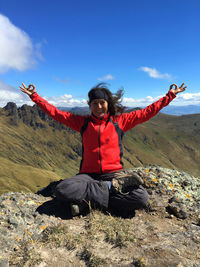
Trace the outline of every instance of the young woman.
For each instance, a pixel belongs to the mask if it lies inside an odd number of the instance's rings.
[[[81,208],[85,206],[85,203],[90,203],[99,207],[106,208],[126,210],[133,210],[146,207],[148,199],[148,194],[142,185],[142,179],[134,172],[130,175],[121,175],[120,181],[121,187],[116,188],[116,180],[123,172],[122,157],[123,153],[122,148],[122,138],[124,133],[139,124],[148,120],[157,114],[162,108],[166,106],[175,98],[178,93],[185,91],[186,87],[183,83],[179,88],[176,84],[172,84],[168,93],[163,97],[157,101],[143,109],[130,112],[131,113],[124,113],[125,108],[120,104],[123,93],[120,89],[116,94],[112,94],[105,84],[101,83],[91,89],[88,94],[88,103],[91,110],[91,114],[86,116],[76,115],[69,112],[59,110],[37,94],[34,84],[27,87],[23,82],[20,87],[21,91],[25,93],[46,113],[54,119],[80,133],[82,137],[82,158],[79,173],[73,177],[60,182],[55,189],[55,195],[59,200],[71,203],[72,215],[77,215],[81,212]],[[123,188],[123,181],[129,186],[128,189]]]

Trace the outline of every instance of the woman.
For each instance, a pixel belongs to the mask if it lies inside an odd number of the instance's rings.
[[[109,90],[104,83],[101,83],[91,89],[88,94],[88,103],[91,110],[91,114],[87,116],[76,115],[69,112],[59,110],[38,95],[33,84],[27,87],[22,82],[21,91],[25,93],[46,113],[54,119],[80,133],[82,137],[82,159],[79,173],[73,177],[60,182],[55,189],[55,194],[58,199],[62,201],[71,202],[72,215],[78,215],[86,205],[86,203],[103,208],[119,209],[123,210],[133,210],[146,207],[148,199],[148,192],[143,188],[141,178],[135,173],[128,174],[124,177],[122,161],[122,138],[124,133],[139,124],[148,120],[157,114],[162,108],[166,106],[175,98],[178,93],[185,91],[186,87],[184,83],[179,87],[175,84],[171,84],[168,94],[144,109],[133,111],[129,113],[123,113],[125,109],[120,103],[123,92],[120,89],[114,96]],[[124,184],[128,185],[128,189],[122,186]],[[122,174],[120,180],[119,179],[121,172]]]

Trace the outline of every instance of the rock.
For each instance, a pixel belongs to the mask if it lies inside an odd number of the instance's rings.
[[[166,208],[166,209],[169,214],[173,214],[174,215],[178,218],[182,219],[186,219],[188,216],[188,215],[184,208],[177,204],[173,203],[174,204],[169,204]]]
[[[173,197],[169,199],[169,203],[176,202],[177,203],[181,203],[183,201],[181,199],[174,196]]]
[[[8,111],[8,116],[11,116],[10,120],[10,124],[13,125],[17,126],[19,122],[19,118],[18,113],[17,106],[16,104],[12,102],[8,102],[6,106],[5,105],[4,110]]]
[[[135,217],[124,219],[92,210],[89,215],[81,217],[71,218],[68,205],[57,201],[52,194],[55,183],[51,183],[46,189],[39,190],[39,194],[10,192],[0,196],[0,249],[1,253],[0,260],[0,267],[13,266],[99,266],[131,266],[143,266],[147,267],[168,266],[184,267],[189,266],[200,267],[200,217],[199,196],[200,180],[185,173],[156,166],[151,166],[134,168],[135,172],[144,180],[144,185],[150,193],[150,208],[146,210],[137,210]],[[113,240],[121,245],[116,245]],[[81,258],[84,252],[85,258]]]
[[[7,111],[8,111],[8,115],[10,116],[11,115],[15,115],[17,112],[17,105],[13,102],[8,102],[7,104],[3,109]]]
[[[141,172],[143,177],[145,186],[149,194],[151,199],[158,199],[159,196],[167,198],[169,203],[177,203],[182,204],[182,207],[176,208],[183,211],[183,215],[180,214],[181,218],[186,216],[185,211],[189,216],[196,213],[198,215],[200,212],[200,179],[186,173],[175,170],[170,169],[155,165],[150,165],[152,166],[140,167],[134,168],[135,171],[141,174]],[[176,214],[180,213],[177,210]],[[187,207],[186,210],[183,207]],[[170,211],[174,208],[169,209]],[[167,207],[168,205],[164,206]]]
[[[9,263],[8,259],[3,258],[1,259],[0,257],[0,267],[9,267]]]
[[[25,104],[23,105],[19,108],[19,116],[23,121],[24,123],[33,127],[34,125],[35,127],[35,124],[39,116],[38,115],[38,111],[30,106],[29,106]]]

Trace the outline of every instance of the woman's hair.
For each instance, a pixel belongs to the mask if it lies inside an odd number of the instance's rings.
[[[104,92],[108,97],[108,101],[107,99],[108,105],[108,110],[111,116],[112,115],[117,115],[117,113],[121,113],[120,114],[124,112],[126,108],[125,106],[121,105],[122,99],[122,98],[124,91],[123,89],[119,89],[115,94],[112,94],[110,90],[108,88],[106,83],[100,83],[98,84],[92,88],[91,89],[88,93],[88,97],[89,99],[88,103],[90,106],[91,102],[90,98],[92,94],[95,90],[100,90]]]

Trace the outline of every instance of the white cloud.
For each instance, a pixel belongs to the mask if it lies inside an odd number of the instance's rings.
[[[9,102],[13,102],[17,104],[17,106],[21,106],[24,104],[30,105],[34,105],[34,102],[25,94],[20,91],[20,89],[10,86],[6,84],[0,79],[0,107],[4,107]],[[58,107],[73,107],[77,106],[82,107],[87,106],[87,101],[86,96],[81,97],[80,95],[75,97],[71,95],[65,94],[57,97],[52,96],[50,97],[44,97],[47,101],[54,105]],[[196,105],[200,105],[200,93],[180,93],[169,105],[177,106]],[[123,98],[122,104],[129,107],[144,107],[158,100],[162,95],[156,97],[148,96],[144,98],[138,99],[126,97]]]
[[[34,51],[35,49],[34,53],[36,57],[40,60],[44,61],[44,58],[41,51],[43,46],[47,44],[47,42],[44,38],[41,42],[35,44],[34,47]]]
[[[177,97],[180,99],[186,100],[190,100],[195,99],[193,100],[197,99],[195,100],[200,100],[200,93],[182,93],[184,94],[179,94]]]
[[[154,68],[146,67],[140,67],[139,70],[146,72],[151,78],[160,79],[170,79],[173,77],[170,74],[166,73],[163,74],[159,72],[159,71]]]
[[[28,97],[20,91],[21,90],[14,87],[10,86],[6,84],[1,80],[0,81],[0,107],[4,107],[8,102],[13,102],[20,106],[24,104],[31,105],[33,105],[33,103],[30,99],[29,97]]]
[[[8,102],[12,102],[16,103],[17,106],[21,106],[24,104],[30,105],[34,105],[34,102],[25,94],[21,92],[19,88],[16,88],[8,85],[1,80],[0,81],[0,107],[5,107]],[[44,97],[47,101],[56,106],[65,107],[70,107],[81,106],[79,107],[87,106],[87,100],[83,98],[81,99],[77,99],[70,95],[66,94],[58,97],[51,96],[53,97]]]
[[[105,77],[98,78],[99,81],[103,81],[114,80],[115,78],[113,75],[109,74],[107,75],[103,76]]]
[[[124,97],[122,103],[124,105],[130,107],[143,107],[148,105],[159,99],[160,98],[154,98],[150,96],[147,96],[147,97],[139,99],[131,98]]]
[[[32,42],[30,37],[24,31],[17,27],[4,15],[0,14],[0,38],[1,36],[0,43],[0,73],[5,73],[10,69],[14,69],[20,71],[24,71],[33,67],[37,62],[37,58],[42,59],[41,48],[42,42],[35,45]]]
[[[178,94],[176,99],[172,101],[174,102],[174,104],[179,106],[186,105],[199,105],[200,107],[200,93],[181,93],[179,94]]]
[[[73,107],[78,106],[80,107],[87,106],[87,100],[85,99],[77,100],[79,99],[74,99],[72,95],[69,95],[65,94],[65,95],[57,97],[44,97],[48,102],[56,106],[61,107]]]
[[[56,76],[52,77],[58,82],[66,84],[69,84],[70,82],[70,78],[62,79],[58,77],[54,77]]]
[[[177,106],[197,105],[200,105],[200,93],[181,93],[177,95],[177,96],[170,104],[170,105]],[[124,97],[122,103],[124,105],[128,107],[144,107],[156,101],[163,96],[159,96],[154,98],[150,96],[147,96],[147,97],[139,99],[130,98]]]

